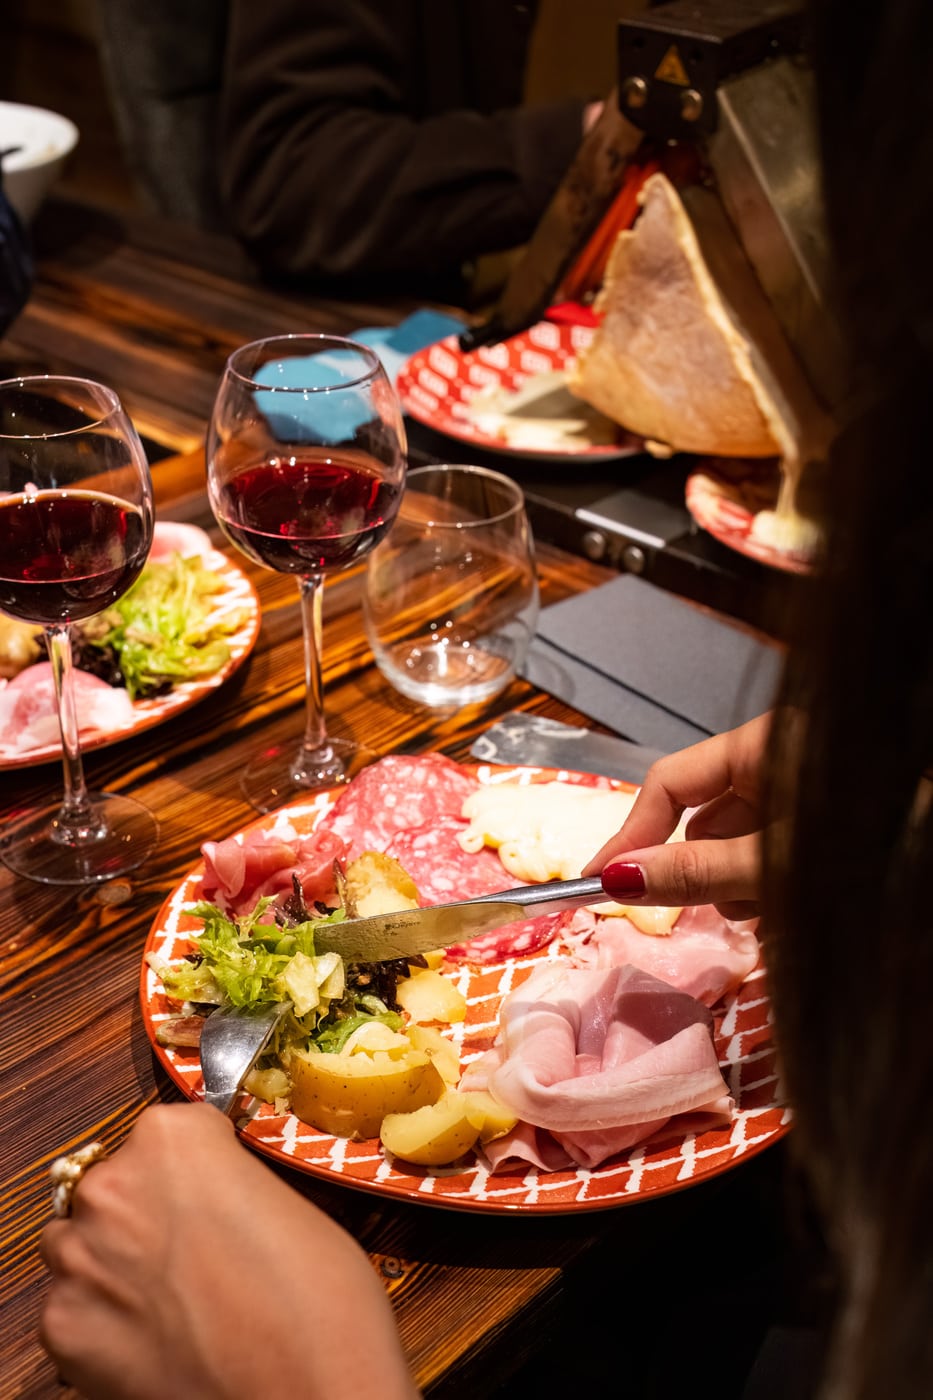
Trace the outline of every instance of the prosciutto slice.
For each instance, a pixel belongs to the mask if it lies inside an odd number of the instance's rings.
[[[568,949],[572,966],[600,970],[631,964],[712,1007],[726,994],[736,990],[759,962],[759,946],[755,931],[757,921],[733,922],[724,918],[710,905],[684,908],[669,936],[645,935],[626,918],[598,918],[587,910],[579,910],[561,930],[563,945]]]
[[[337,903],[334,878],[334,861],[344,859],[346,843],[334,834],[319,829],[307,836],[300,836],[291,826],[272,831],[254,830],[246,833],[242,841],[231,838],[203,843],[201,850],[205,863],[202,891],[205,898],[214,901],[229,915],[249,914],[261,896],[286,897],[292,893],[292,874],[299,878],[306,903],[312,904],[316,899],[333,906]]]
[[[16,753],[60,742],[52,668],[49,662],[38,662],[26,668],[0,689],[0,747]],[[94,731],[110,732],[124,729],[134,722],[133,706],[125,690],[112,687],[102,680],[76,668],[72,673],[79,733]]]
[[[461,1089],[487,1089],[527,1125],[546,1130],[574,1163],[591,1168],[648,1137],[681,1115],[703,1114],[704,1124],[729,1122],[733,1103],[722,1077],[713,1041],[712,1015],[699,1001],[631,965],[596,972],[551,962],[539,965],[522,985],[501,1003],[498,1035],[492,1049],[463,1073]],[[542,1151],[539,1133],[533,1137],[535,1150]]]

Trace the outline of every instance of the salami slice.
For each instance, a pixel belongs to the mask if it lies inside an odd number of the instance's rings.
[[[458,838],[468,824],[454,816],[441,817],[429,824],[398,832],[388,846],[387,853],[397,859],[414,881],[422,905],[450,902],[495,892],[514,884],[493,849],[485,848],[476,853],[466,853],[459,845]]]
[[[399,832],[389,844],[388,853],[397,859],[415,882],[422,905],[450,902],[496,892],[515,886],[515,880],[507,874],[495,852],[486,847],[475,853],[464,853],[457,839],[466,826],[465,822],[447,816],[427,826]],[[447,949],[447,958],[486,964],[499,962],[537,950],[552,941],[564,915],[542,915],[494,930],[470,941]]]
[[[351,860],[366,850],[386,851],[395,834],[410,829],[431,825],[446,817],[458,818],[464,799],[478,787],[478,782],[459,765],[441,754],[416,756],[390,755],[363,769],[341,794],[319,826],[343,838],[348,846],[347,859]]]
[[[446,950],[446,957],[452,960],[484,964],[493,964],[528,955],[546,946],[553,941],[566,914],[558,913],[537,917],[490,931],[466,943],[452,946]]]

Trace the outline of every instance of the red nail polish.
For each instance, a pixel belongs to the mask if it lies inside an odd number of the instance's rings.
[[[615,861],[608,864],[602,871],[601,878],[604,891],[613,899],[620,902],[643,897],[646,890],[645,876],[641,866],[632,862]]]

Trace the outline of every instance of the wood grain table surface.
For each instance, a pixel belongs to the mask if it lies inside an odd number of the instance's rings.
[[[116,1147],[146,1105],[181,1097],[151,1054],[138,1003],[139,960],[148,929],[165,896],[195,861],[201,841],[235,832],[256,816],[239,789],[238,774],[259,745],[292,737],[301,727],[304,686],[295,580],[262,570],[237,555],[258,591],[263,612],[259,641],[247,665],[209,697],[154,729],[86,755],[89,786],[134,795],[155,812],[161,825],[158,850],[132,880],[77,891],[40,887],[0,871],[0,947],[2,1256],[0,1260],[0,1398],[65,1395],[35,1335],[46,1282],[36,1243],[50,1211],[47,1171],[53,1157],[96,1137]],[[378,304],[300,297],[262,287],[230,245],[144,220],[127,221],[61,203],[45,210],[36,289],[30,304],[0,347],[5,375],[46,369],[103,379],[119,391],[141,431],[176,452],[152,467],[159,514],[211,526],[200,445],[223,360],[237,344],[264,334],[301,329],[337,331],[396,320],[410,308],[390,299]],[[432,1397],[494,1396],[544,1338],[571,1281],[588,1267],[602,1275],[620,1255],[648,1257],[686,1226],[681,1197],[611,1212],[541,1219],[475,1216],[381,1199],[281,1169],[285,1178],[343,1222],[365,1245],[391,1294],[405,1348],[418,1384]],[[333,577],[325,591],[325,697],[332,728],[382,753],[439,751],[465,759],[472,738],[502,712],[518,707],[581,723],[569,707],[518,680],[492,704],[442,719],[395,694],[375,669],[361,625],[359,570]],[[605,581],[607,570],[544,545],[538,551],[543,604]],[[0,820],[60,792],[61,768],[55,763],[0,774]],[[716,1182],[682,1194],[717,1206]]]

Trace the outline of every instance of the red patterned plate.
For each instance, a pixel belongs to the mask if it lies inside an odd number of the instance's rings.
[[[762,511],[773,510],[777,501],[779,479],[778,468],[769,461],[754,462],[741,459],[722,458],[706,461],[688,477],[685,490],[687,507],[697,524],[726,546],[761,563],[789,572],[804,574],[812,572],[813,555],[800,551],[779,549],[767,542],[755,538],[752,532],[755,515]]]
[[[564,381],[565,372],[593,336],[593,328],[543,321],[507,341],[464,353],[453,335],[414,354],[398,374],[397,387],[405,412],[432,429],[482,449],[546,460],[611,460],[643,451],[642,440],[634,437],[571,394]]]
[[[210,549],[204,556],[205,567],[216,572],[222,580],[223,588],[214,595],[212,616],[219,618],[232,615],[241,615],[238,628],[226,638],[231,653],[223,667],[211,675],[177,685],[164,695],[134,702],[132,716],[126,724],[104,730],[86,730],[81,733],[81,753],[122,741],[161,723],[198,702],[226,681],[247,659],[258,637],[261,620],[259,599],[248,576],[220,551]],[[61,745],[57,742],[24,750],[0,745],[0,771],[27,767],[61,759]]]
[[[730,1169],[785,1135],[790,1115],[781,1100],[766,996],[760,969],[754,971],[735,995],[722,1001],[716,1013],[716,1042],[721,1064],[736,1105],[732,1123],[726,1128],[689,1134],[663,1133],[595,1168],[543,1172],[529,1165],[492,1175],[472,1154],[462,1163],[448,1168],[421,1168],[388,1161],[376,1140],[356,1142],[323,1134],[290,1115],[277,1115],[272,1106],[251,1100],[251,1116],[238,1127],[245,1140],[263,1154],[331,1182],[420,1203],[477,1212],[547,1214],[601,1209],[667,1194]],[[492,1041],[501,997],[523,980],[540,959],[559,956],[553,946],[531,956],[485,967],[458,966],[449,973],[469,1002],[464,1024],[449,1029],[465,1062],[480,1055]],[[204,866],[200,861],[169,896],[152,925],[144,952],[166,962],[192,950],[186,935],[199,927],[186,908],[198,899]],[[191,1100],[201,1097],[200,1067],[196,1052],[168,1049],[155,1043],[156,1027],[174,1011],[161,992],[161,982],[143,958],[140,991],[143,1019],[156,1054],[169,1075]],[[269,829],[285,822],[309,831],[332,806],[340,789],[259,819],[253,826]],[[480,782],[573,780],[574,775],[540,768],[506,768],[483,765],[475,769]]]

